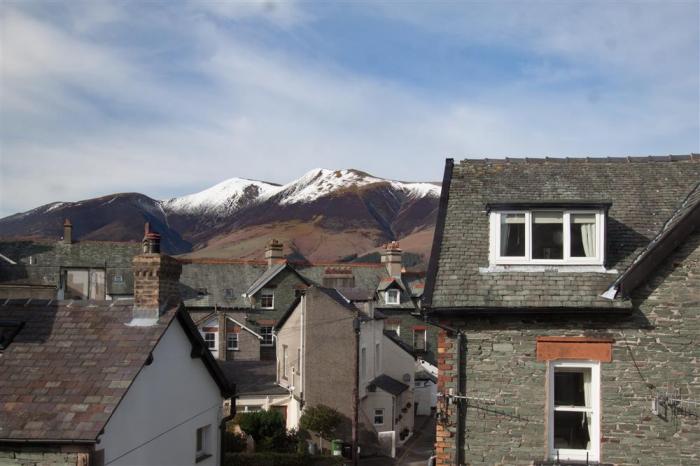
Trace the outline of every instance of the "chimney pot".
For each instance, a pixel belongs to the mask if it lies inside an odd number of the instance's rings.
[[[176,305],[180,302],[179,285],[179,279],[182,269],[181,263],[176,259],[167,255],[160,254],[160,235],[155,232],[147,231],[143,241],[143,253],[134,257],[133,261],[134,275],[134,301],[132,325],[152,325],[156,323],[162,312],[170,306]]]
[[[393,278],[401,278],[402,272],[402,251],[399,242],[393,241],[386,244],[385,249],[381,257],[381,262],[385,264],[389,276]]]
[[[64,220],[63,229],[63,243],[66,244],[72,244],[72,225],[71,221],[67,218]]]

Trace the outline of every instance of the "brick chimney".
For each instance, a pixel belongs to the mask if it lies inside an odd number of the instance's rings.
[[[402,270],[402,251],[397,241],[392,241],[385,246],[385,250],[381,256],[381,262],[386,266],[389,276],[393,278],[401,278]]]
[[[265,255],[265,259],[267,260],[268,268],[273,266],[284,261],[283,244],[276,239],[272,239],[266,246]]]
[[[68,218],[67,217],[64,221],[63,228],[63,243],[66,244],[72,244],[72,224]]]
[[[181,263],[176,259],[167,255],[160,254],[160,234],[149,231],[148,226],[143,241],[143,253],[134,257],[133,261],[134,277],[134,301],[132,325],[154,325],[163,311],[172,306],[178,305],[180,301],[179,286],[179,279],[182,268]]]

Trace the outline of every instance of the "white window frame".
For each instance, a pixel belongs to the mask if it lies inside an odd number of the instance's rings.
[[[384,425],[385,413],[385,412],[384,408],[377,408],[375,409],[374,410],[373,421],[373,425],[378,426]],[[376,422],[378,417],[381,417],[381,422]]]
[[[240,349],[239,344],[240,343],[239,338],[239,333],[235,332],[228,332],[227,335],[227,350],[230,351],[237,351]],[[235,340],[235,344],[233,347],[231,344],[232,340]],[[234,337],[236,338],[231,338]]]
[[[275,296],[274,289],[270,288],[263,288],[260,292],[260,309],[274,309],[275,300]],[[263,295],[270,296],[271,296],[271,305],[269,306],[263,306],[262,303],[263,299]]]
[[[263,340],[261,340],[260,346],[265,347],[270,347],[274,346],[273,326],[262,326],[258,329],[260,330],[260,334],[263,338]],[[268,334],[270,335],[270,343],[265,343],[265,339]],[[270,328],[269,333],[262,331],[266,328]]]
[[[208,349],[212,352],[217,352],[218,350],[218,332],[211,332],[205,331],[201,333],[205,342],[207,349]],[[207,340],[207,335],[214,335],[214,340],[213,338],[214,346],[210,348],[209,346],[209,342],[213,340]]]
[[[196,429],[195,448],[195,461],[198,461],[209,455],[210,431],[210,425],[206,425]],[[201,444],[201,448],[196,444],[201,443]],[[201,437],[201,442],[200,441],[200,435]]]
[[[385,290],[385,303],[388,305],[399,305],[400,303],[400,290],[396,289]],[[395,300],[394,298],[390,299],[390,297],[394,292],[395,294]]]
[[[603,210],[535,208],[528,210],[511,210],[491,211],[490,216],[490,255],[492,264],[501,265],[603,265],[605,249],[605,215]],[[563,216],[563,259],[532,259],[532,216],[533,212],[561,212]],[[596,255],[592,257],[571,257],[570,224],[571,214],[595,214],[596,235]],[[525,214],[525,256],[500,256],[501,234],[501,217],[505,214]]]
[[[548,422],[547,431],[549,459],[578,460],[594,462],[600,461],[600,419],[601,415],[600,406],[600,362],[572,361],[560,360],[558,361],[550,361],[548,365],[547,402],[547,416]],[[591,408],[569,407],[562,407],[556,408],[557,411],[580,412],[591,412],[590,449],[586,450],[580,449],[554,449],[554,387],[555,379],[554,375],[557,368],[580,369],[591,369]]]

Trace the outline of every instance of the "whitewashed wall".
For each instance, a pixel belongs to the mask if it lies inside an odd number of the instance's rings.
[[[195,465],[196,437],[197,428],[208,425],[210,445],[206,450],[213,455],[196,466],[214,466],[219,464],[219,423],[222,417],[223,400],[218,387],[200,359],[190,357],[191,345],[179,323],[173,322],[153,352],[153,364],[144,367],[113,414],[97,447],[105,449],[105,464],[110,466],[161,465],[166,466]]]

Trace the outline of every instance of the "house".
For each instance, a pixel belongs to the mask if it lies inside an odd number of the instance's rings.
[[[66,218],[63,227],[63,238],[59,241],[31,240],[8,240],[0,241],[0,255],[5,259],[0,261],[0,298],[69,299],[90,299],[97,300],[129,298],[133,297],[133,275],[131,264],[133,257],[140,253],[141,245],[135,242],[89,241],[75,241],[72,234],[73,224]]]
[[[232,397],[234,393],[181,303],[178,293],[178,282],[181,266],[177,260],[159,253],[159,235],[150,232],[144,242],[145,253],[134,257],[133,264],[135,282],[133,300],[107,300],[2,299],[0,305],[0,461],[4,465],[218,465],[220,456],[220,427],[227,419],[222,410],[224,400]]]
[[[297,299],[275,327],[277,342],[277,383],[288,390],[287,425],[296,428],[305,407],[322,404],[338,410],[344,417],[336,436],[350,442],[353,414],[354,392],[358,392],[358,439],[363,452],[382,450],[393,456],[398,442],[404,440],[413,429],[413,394],[415,357],[400,340],[395,340],[384,332],[384,315],[368,306],[362,311],[335,289],[311,286]]]
[[[438,337],[439,401],[436,448],[439,464],[632,464],[669,465],[700,463],[700,346],[697,339],[700,329],[700,154],[686,156],[559,159],[447,160],[436,233],[423,304],[430,321],[441,329]]]
[[[272,239],[267,245],[264,260],[182,258],[183,270],[181,281],[181,293],[186,306],[215,356],[220,361],[239,361],[261,360],[274,361],[276,349],[271,330],[298,296],[311,285],[338,289],[354,301],[374,301],[374,306],[387,316],[387,326],[403,340],[414,348],[420,357],[435,364],[437,333],[425,323],[418,312],[424,285],[424,274],[405,271],[402,265],[402,252],[397,242],[390,243],[382,254],[380,263],[321,263],[313,264],[285,259],[282,243]]]

